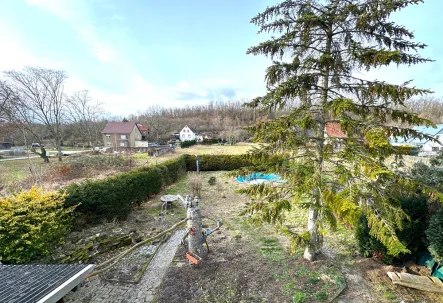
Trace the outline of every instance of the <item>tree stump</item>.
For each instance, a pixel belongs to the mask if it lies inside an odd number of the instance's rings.
[[[194,206],[187,209],[187,214],[188,222],[187,220],[188,242],[188,248],[190,252],[198,256],[198,257],[202,257],[204,252],[203,247],[202,221],[200,209],[198,206]]]

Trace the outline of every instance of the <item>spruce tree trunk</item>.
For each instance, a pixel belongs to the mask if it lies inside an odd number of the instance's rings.
[[[325,121],[325,116],[326,112],[323,111],[317,115],[316,119],[319,126],[317,136],[318,139],[316,143],[316,164],[315,169],[316,187],[313,191],[313,201],[316,208],[312,207],[309,208],[308,227],[308,231],[310,235],[310,243],[305,249],[304,258],[309,261],[314,261],[316,258],[316,253],[319,249],[321,244],[321,240],[318,229],[318,210],[321,206],[321,192],[318,187],[321,187],[324,168],[324,159]],[[322,83],[321,107],[324,109],[328,101],[328,94],[330,75],[330,66],[327,65],[323,70]],[[332,19],[335,15],[337,5],[337,1],[333,3],[334,7],[332,8],[329,23],[324,54],[327,55],[331,55],[333,38],[333,29],[332,27],[333,23]]]
[[[319,242],[318,227],[317,223],[318,217],[318,210],[313,208],[309,208],[308,227],[308,231],[310,235],[311,238],[310,243],[305,249],[303,257],[305,259],[309,261],[314,261],[316,258],[316,252],[318,248]]]

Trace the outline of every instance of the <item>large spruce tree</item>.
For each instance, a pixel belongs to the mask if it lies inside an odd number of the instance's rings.
[[[389,20],[391,14],[412,4],[419,4],[422,0],[288,0],[270,7],[250,21],[260,28],[259,33],[272,33],[277,36],[247,50],[249,54],[271,57],[274,62],[267,69],[265,78],[268,90],[266,95],[254,99],[247,105],[265,110],[277,110],[292,102],[293,106],[288,114],[278,115],[276,119],[259,122],[251,128],[257,141],[265,143],[252,154],[267,171],[278,173],[289,182],[278,185],[260,185],[245,190],[248,194],[262,197],[248,207],[254,219],[277,224],[280,231],[291,237],[293,246],[305,246],[305,259],[314,260],[320,247],[322,231],[328,226],[335,227],[337,219],[354,225],[361,212],[366,215],[373,235],[387,247],[391,256],[408,251],[395,234],[395,228],[401,229],[401,220],[406,217],[398,202],[391,198],[387,190],[397,177],[391,168],[402,159],[396,156],[400,151],[389,143],[389,139],[397,137],[427,137],[410,129],[388,126],[386,121],[415,125],[432,123],[404,110],[399,110],[410,97],[430,93],[430,90],[414,88],[410,82],[395,84],[375,80],[371,81],[360,77],[359,70],[367,71],[389,65],[413,65],[430,61],[420,56],[416,51],[427,46],[413,41],[414,36],[411,31]],[[296,211],[295,204],[309,209],[307,232],[296,232],[285,220],[285,213]],[[346,136],[326,136],[325,127],[340,128]]]

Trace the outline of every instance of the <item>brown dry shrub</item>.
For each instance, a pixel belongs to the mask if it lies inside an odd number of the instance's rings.
[[[195,172],[189,172],[188,174],[189,184],[191,188],[193,197],[194,196],[198,195],[201,199],[201,191],[203,183],[203,180],[201,176]]]

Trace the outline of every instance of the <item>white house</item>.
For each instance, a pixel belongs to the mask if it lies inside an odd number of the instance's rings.
[[[419,156],[429,156],[436,155],[439,151],[443,151],[443,124],[436,124],[436,128],[424,126],[416,126],[411,128],[416,131],[433,137],[441,142],[434,142],[429,140],[416,138],[415,137],[411,138],[405,140],[404,138],[400,137],[396,138],[396,140],[392,140],[390,144],[399,146],[403,145],[417,147],[419,148]]]
[[[180,141],[187,141],[196,140],[196,133],[191,128],[186,125],[180,132]]]
[[[434,142],[429,140],[424,143],[419,153],[423,153],[423,155],[434,155],[438,153],[439,151],[443,151],[443,124],[436,124],[437,128],[433,130],[432,134],[430,131],[429,135],[432,135],[434,139],[438,140],[440,142]]]

